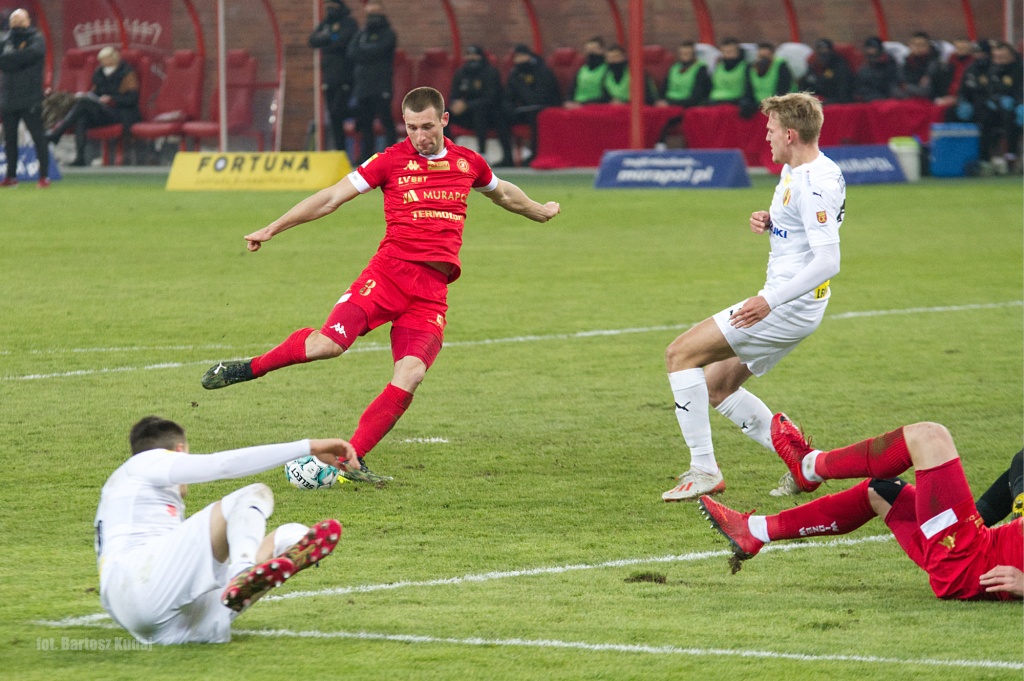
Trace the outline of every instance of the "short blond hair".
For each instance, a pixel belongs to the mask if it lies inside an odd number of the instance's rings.
[[[822,104],[817,98],[807,92],[796,92],[764,99],[761,104],[761,111],[769,116],[774,112],[782,128],[795,130],[803,143],[808,144],[816,142],[819,138],[824,119]]]

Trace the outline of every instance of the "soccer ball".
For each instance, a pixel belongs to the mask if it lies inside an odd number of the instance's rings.
[[[332,466],[325,464],[311,454],[286,463],[284,469],[286,477],[291,484],[300,490],[314,490],[328,488],[334,485],[338,478],[339,470]]]

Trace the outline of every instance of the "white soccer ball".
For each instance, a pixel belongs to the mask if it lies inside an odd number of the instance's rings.
[[[286,477],[291,484],[300,490],[314,490],[332,487],[338,478],[339,470],[322,462],[311,454],[286,463],[284,467]]]

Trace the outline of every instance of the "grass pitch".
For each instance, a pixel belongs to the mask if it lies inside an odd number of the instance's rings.
[[[1,194],[0,453],[0,651],[5,679],[267,678],[310,677],[451,679],[864,678],[1021,678],[1023,641],[1021,604],[939,602],[878,520],[833,546],[818,540],[764,553],[730,576],[723,542],[692,505],[662,503],[659,496],[688,462],[663,368],[663,349],[681,330],[760,288],[768,244],[747,229],[749,211],[768,207],[773,177],[737,191],[594,191],[586,177],[527,176],[513,179],[537,200],[560,200],[564,213],[548,225],[533,224],[472,197],[463,255],[465,276],[452,286],[446,346],[404,419],[371,455],[373,469],[397,477],[385,490],[350,483],[317,494],[295,491],[276,470],[255,477],[276,490],[276,523],[338,517],[346,528],[339,550],[319,568],[302,575],[237,620],[231,645],[116,650],[128,635],[104,619],[70,620],[100,613],[91,526],[101,484],[127,454],[126,430],[143,414],[159,413],[186,426],[194,453],[314,436],[350,435],[362,410],[391,377],[386,328],[372,333],[341,359],[290,368],[255,382],[212,393],[201,389],[198,378],[212,361],[261,353],[299,326],[318,326],[383,236],[380,194],[359,198],[328,219],[284,233],[256,254],[246,253],[242,236],[277,217],[303,195],[166,193],[156,177],[73,176],[44,193],[28,185]],[[1019,178],[849,188],[841,270],[823,326],[768,376],[747,383],[772,409],[788,411],[823,446],[845,444],[919,419],[943,422],[952,430],[976,494],[1002,471],[1022,442],[1022,192]],[[784,467],[715,413],[711,417],[731,506],[775,512],[795,502],[767,496]],[[186,501],[193,513],[243,482],[194,485]]]

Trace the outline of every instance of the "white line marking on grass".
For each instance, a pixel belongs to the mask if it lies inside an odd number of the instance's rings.
[[[530,335],[468,341],[452,341],[445,343],[445,347],[475,347],[502,344],[579,339],[689,329],[696,323],[682,324],[583,331],[567,334]],[[0,376],[1,381],[14,381],[35,380],[161,369],[166,369],[215,364],[219,359],[185,362],[169,362],[149,365],[77,370],[63,372]],[[829,319],[838,320],[880,316],[954,312],[1021,307],[1024,301],[1010,301],[997,303],[931,307],[920,307],[885,310],[857,311],[828,315]],[[77,352],[115,352],[119,350],[136,350],[142,347],[125,348],[86,348],[66,350],[48,350],[28,351],[29,354],[55,354]],[[347,353],[390,351],[389,345],[367,343],[350,349]],[[195,349],[221,346],[167,346],[184,349]],[[16,354],[10,351],[0,351],[4,355]],[[238,349],[234,346],[223,346],[223,349]],[[233,359],[248,359],[248,357],[230,358]]]
[[[936,659],[932,658],[896,658],[865,655],[819,655],[756,650],[705,648],[686,648],[667,645],[659,646],[639,644],[592,643],[549,639],[491,639],[478,637],[466,638],[441,637],[409,634],[390,634],[367,632],[325,632],[314,630],[299,631],[284,629],[262,630],[234,629],[233,634],[271,638],[342,639],[394,642],[409,644],[429,644],[533,648],[658,655],[682,655],[698,657],[728,657],[784,660],[815,663],[838,662],[931,666],[938,667],[1023,670],[1024,663],[993,660]],[[108,629],[120,629],[107,614],[96,614],[54,621],[40,620],[35,624],[57,628],[86,627]]]
[[[500,571],[421,581],[405,581],[377,584],[340,587],[311,591],[297,591],[263,597],[262,602],[268,602],[320,596],[345,595],[355,593],[366,593],[412,587],[427,587],[485,582],[495,580],[572,572],[576,571],[626,567],[636,565],[695,561],[707,558],[727,557],[733,554],[730,550],[716,550],[666,556],[622,559],[593,564],[577,564],[506,571]],[[847,546],[892,540],[892,535],[875,535],[861,538],[782,544],[771,544],[762,549],[761,553],[777,551],[785,552],[804,549],[837,546]]]
[[[432,444],[449,443],[448,438],[438,437],[430,437],[426,438],[418,437],[416,438],[409,438],[401,441],[404,443],[425,444]]]

